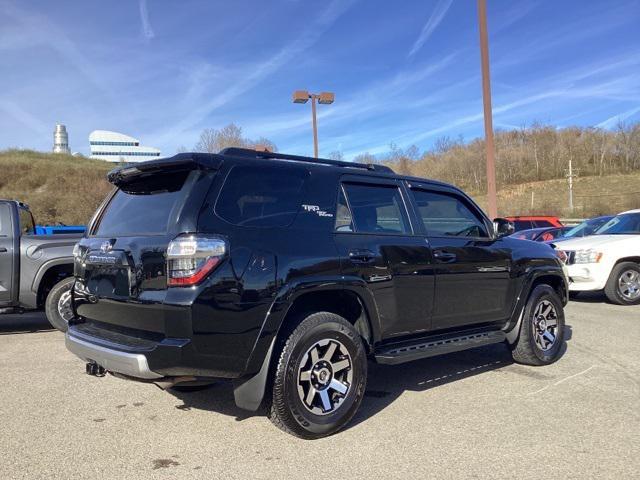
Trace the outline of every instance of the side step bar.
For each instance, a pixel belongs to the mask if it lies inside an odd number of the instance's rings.
[[[505,333],[501,331],[491,331],[489,332],[484,332],[461,335],[453,337],[448,337],[419,342],[393,346],[389,346],[375,353],[375,357],[378,363],[385,364],[398,364],[420,359],[464,350],[505,341],[506,337]]]

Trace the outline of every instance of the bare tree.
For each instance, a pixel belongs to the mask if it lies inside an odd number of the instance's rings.
[[[342,152],[338,150],[337,151],[333,151],[329,153],[328,158],[334,160],[342,161],[344,160],[344,156]]]
[[[242,137],[242,129],[234,124],[232,123],[220,129],[206,129],[202,131],[198,143],[194,146],[194,150],[201,152],[212,153],[217,153],[221,150],[228,147],[247,147],[247,140]]]

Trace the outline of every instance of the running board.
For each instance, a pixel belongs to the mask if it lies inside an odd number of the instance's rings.
[[[379,364],[399,364],[419,359],[431,357],[496,343],[502,342],[506,340],[506,336],[504,332],[500,331],[491,331],[487,332],[475,333],[446,338],[442,338],[408,344],[406,343],[400,346],[387,346],[386,348],[375,353],[375,358]]]

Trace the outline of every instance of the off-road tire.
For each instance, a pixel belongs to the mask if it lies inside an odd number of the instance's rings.
[[[306,439],[317,439],[333,434],[345,426],[355,414],[364,396],[367,376],[367,362],[365,348],[358,332],[347,320],[335,314],[326,312],[318,312],[306,316],[286,339],[283,339],[277,362],[274,366],[272,391],[267,403],[267,409],[270,420],[280,429],[295,436]],[[316,415],[306,407],[299,395],[299,369],[305,356],[313,346],[328,339],[340,342],[351,358],[350,365],[352,376],[352,381],[339,406],[335,407],[335,412]]]
[[[640,297],[634,300],[630,300],[624,297],[620,292],[618,288],[618,282],[622,274],[630,270],[637,271],[640,275],[640,264],[633,262],[622,262],[614,266],[605,287],[604,293],[609,301],[615,304],[628,306],[629,305],[636,305],[640,304]]]
[[[535,287],[531,293],[525,307],[520,327],[518,339],[512,347],[512,356],[515,362],[527,365],[539,366],[551,364],[557,360],[560,356],[564,341],[564,331],[565,323],[563,305],[558,293],[551,286],[542,284]],[[536,342],[535,326],[536,318],[534,314],[537,307],[542,301],[548,301],[554,306],[557,319],[557,324],[555,340],[549,350],[545,351],[540,348]]]
[[[53,327],[62,332],[66,332],[68,328],[68,321],[61,316],[58,309],[58,305],[62,296],[71,290],[75,281],[74,277],[69,277],[62,280],[55,285],[53,287],[49,292],[45,300],[45,311],[47,319]]]

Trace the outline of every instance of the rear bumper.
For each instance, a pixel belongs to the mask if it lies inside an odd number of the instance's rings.
[[[67,349],[86,362],[94,362],[111,372],[119,373],[131,377],[150,380],[155,379],[162,378],[162,375],[152,371],[149,367],[147,357],[143,354],[129,353],[97,345],[78,338],[68,332],[65,336],[65,344]]]

